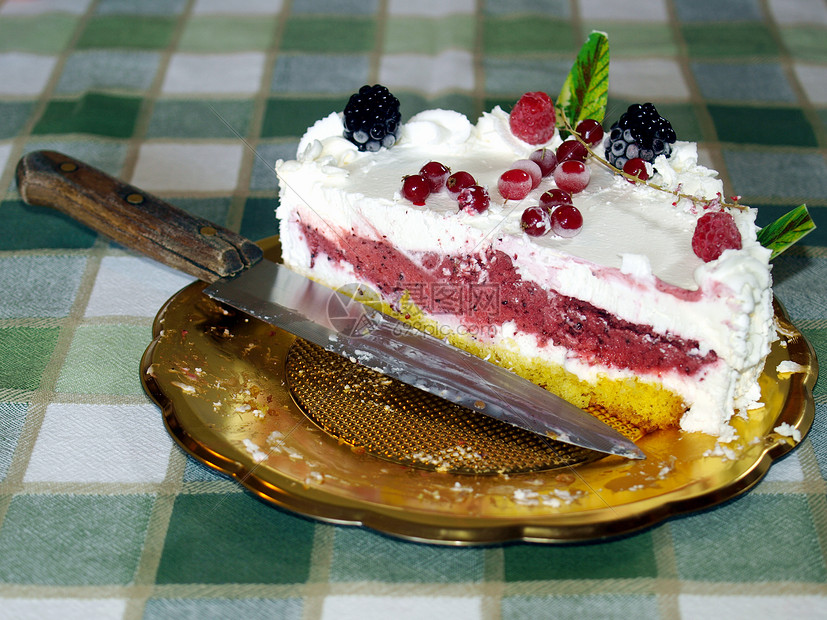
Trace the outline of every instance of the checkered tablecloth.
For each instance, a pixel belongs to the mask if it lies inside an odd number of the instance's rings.
[[[142,392],[138,367],[157,309],[190,279],[129,252],[51,210],[23,205],[16,190],[13,169],[22,154],[42,147],[66,152],[254,239],[275,234],[276,158],[293,156],[304,127],[342,105],[362,83],[384,83],[401,99],[404,119],[420,109],[447,106],[475,117],[495,104],[509,106],[527,89],[558,93],[577,50],[592,28],[608,32],[612,52],[609,116],[618,116],[630,102],[653,100],[683,138],[700,142],[702,158],[721,171],[729,192],[760,208],[761,225],[805,201],[821,228],[775,262],[776,293],[822,358],[827,344],[827,3],[818,0],[0,0],[0,618],[395,618],[806,618],[827,617],[827,437],[824,380],[816,386],[816,422],[808,438],[749,493],[715,508],[670,520],[641,533],[602,542],[553,546],[512,544],[475,548],[450,548],[404,542],[364,529],[319,523],[272,507],[185,455],[166,434],[159,411]]]

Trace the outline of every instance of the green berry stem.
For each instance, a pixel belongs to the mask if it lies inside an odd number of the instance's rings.
[[[749,207],[735,203],[729,203],[715,199],[711,200],[703,199],[677,191],[672,191],[649,181],[644,180],[627,173],[620,169],[614,166],[594,151],[573,129],[563,111],[559,111],[562,121],[566,128],[575,139],[583,145],[591,156],[599,163],[604,166],[615,174],[622,176],[632,183],[641,184],[676,197],[678,200],[682,199],[686,199],[702,207],[706,207],[711,206],[715,201],[718,206],[745,210]]]

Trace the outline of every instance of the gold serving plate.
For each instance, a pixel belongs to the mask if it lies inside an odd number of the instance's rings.
[[[262,499],[301,514],[332,523],[363,526],[409,540],[456,545],[488,544],[519,540],[544,543],[592,540],[629,533],[655,524],[671,516],[708,507],[738,495],[759,482],[773,461],[796,447],[793,429],[803,438],[813,422],[817,362],[811,346],[791,324],[781,305],[775,304],[781,338],[773,347],[760,382],[764,406],[733,422],[738,439],[723,445],[711,436],[674,430],[651,433],[636,441],[648,458],[638,462],[600,455],[531,435],[464,410],[456,411],[442,400],[421,399],[418,391],[317,351],[285,332],[216,303],[202,293],[205,284],[197,282],[174,295],[159,312],[154,325],[154,338],[142,359],[141,374],[145,390],[162,409],[169,432],[188,453],[209,466],[234,478]],[[277,237],[260,242],[268,258],[279,260]],[[776,370],[781,361],[793,361],[795,372],[778,374]]]

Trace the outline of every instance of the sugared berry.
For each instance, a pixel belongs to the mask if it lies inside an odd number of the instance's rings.
[[[543,178],[551,174],[557,165],[557,158],[554,150],[547,148],[542,148],[533,152],[528,158],[539,165]]]
[[[512,168],[523,170],[530,175],[532,182],[531,188],[533,189],[540,185],[542,177],[542,172],[540,166],[535,162],[529,159],[523,159],[515,161],[512,165]]]
[[[490,201],[488,193],[486,189],[478,185],[474,185],[463,189],[459,192],[457,199],[460,209],[470,213],[481,213],[488,209]]]
[[[402,196],[417,206],[423,206],[430,192],[430,188],[428,180],[423,175],[409,175],[403,178]]]
[[[741,249],[742,242],[740,233],[731,214],[721,211],[707,213],[700,217],[696,225],[692,240],[692,247],[695,254],[705,262],[716,260],[727,249]]]
[[[555,113],[553,101],[546,92],[526,92],[515,105],[510,114],[509,119],[510,129],[515,136],[530,144],[543,144],[551,140],[555,131]]]
[[[558,164],[568,160],[585,161],[588,155],[587,148],[577,140],[572,139],[563,142],[558,148],[556,153]]]
[[[377,84],[372,86],[368,85],[361,87],[359,91],[351,96],[344,110],[344,137],[355,144],[360,151],[376,152],[382,147],[390,147],[395,143],[398,133],[401,117],[399,109],[399,100],[389,92],[386,87]]]
[[[597,145],[603,140],[604,134],[603,128],[599,122],[593,119],[585,119],[578,124],[575,130],[582,140],[584,140],[589,146],[593,147]]]
[[[429,184],[431,193],[436,193],[443,189],[450,174],[450,170],[440,162],[432,161],[423,166],[420,170],[420,175],[426,178]]]
[[[544,192],[539,199],[539,205],[550,212],[559,206],[572,204],[572,197],[570,192],[557,188]]]
[[[650,103],[631,105],[618,121],[612,125],[605,153],[608,162],[621,170],[628,160],[639,157],[648,162],[652,163],[658,155],[662,154],[668,157],[671,153],[671,146],[676,140],[676,135],[669,121],[658,114],[654,105]]]
[[[582,191],[588,184],[590,180],[590,170],[583,162],[574,160],[569,160],[559,164],[554,172],[554,178],[555,182],[559,188],[572,193],[576,193]]]
[[[507,200],[521,200],[532,190],[532,183],[531,176],[523,170],[517,168],[508,170],[502,174],[498,180],[498,189],[503,198]]]
[[[641,180],[647,180],[649,177],[649,173],[644,160],[638,157],[628,160],[623,167],[623,172],[624,172]]]
[[[457,193],[466,188],[476,185],[476,181],[472,175],[465,171],[459,171],[452,174],[447,178],[446,186],[450,193]]]
[[[572,205],[561,205],[552,212],[550,216],[551,226],[552,231],[557,235],[566,238],[573,237],[580,233],[583,225],[583,219],[580,211]]]
[[[521,216],[521,227],[524,232],[531,236],[541,236],[547,234],[551,231],[551,219],[548,211],[539,206],[530,206],[524,210]]]

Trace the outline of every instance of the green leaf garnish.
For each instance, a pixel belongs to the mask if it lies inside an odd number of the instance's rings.
[[[561,133],[567,133],[565,125],[566,118],[573,128],[582,120],[590,118],[602,123],[606,111],[609,74],[609,43],[605,33],[593,31],[581,48],[569,74],[557,99],[556,106],[558,112],[556,124]]]
[[[816,227],[807,209],[806,204],[803,204],[787,213],[758,231],[757,236],[759,243],[772,251],[771,260],[810,232]]]

